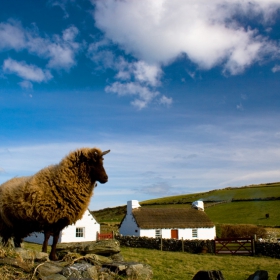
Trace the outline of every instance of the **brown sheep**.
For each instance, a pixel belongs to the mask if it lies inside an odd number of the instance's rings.
[[[4,183],[0,187],[0,235],[5,245],[12,236],[14,238],[15,246],[20,246],[23,238],[34,232],[44,232],[45,240],[42,249],[46,253],[48,240],[51,233],[53,236],[53,242],[50,257],[51,260],[56,260],[56,246],[59,236],[60,231],[65,227],[74,223],[81,218],[88,207],[97,180],[102,184],[108,182],[108,177],[103,166],[103,156],[111,150],[103,152],[97,148],[83,148],[72,152],[67,156],[57,165],[52,165],[41,170],[33,176],[27,177],[14,178]]]

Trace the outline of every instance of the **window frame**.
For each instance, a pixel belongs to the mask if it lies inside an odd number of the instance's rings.
[[[198,229],[196,228],[192,228],[192,238],[198,238]]]
[[[85,227],[76,227],[76,229],[75,234],[76,238],[84,238],[85,236]]]
[[[160,229],[155,229],[155,238],[161,238],[162,236],[162,230]]]

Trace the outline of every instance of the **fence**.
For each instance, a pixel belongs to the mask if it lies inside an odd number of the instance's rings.
[[[113,239],[114,239],[114,233],[113,231],[109,233],[103,233],[101,234],[102,233],[97,233],[97,240]]]
[[[232,254],[255,255],[271,257],[275,258],[280,259],[280,242],[276,243],[253,241],[252,242],[253,238],[226,239],[206,240],[191,240],[169,239],[153,238],[143,237],[123,236],[116,234],[115,239],[119,241],[121,246],[131,247],[136,248],[141,248],[154,249],[166,251],[179,251],[189,253],[200,253],[223,254],[221,253]],[[234,244],[229,244],[233,240],[237,241],[232,243]]]
[[[215,249],[214,250],[216,254],[225,254],[244,255],[254,255],[255,253],[254,239],[252,238],[240,238],[236,239],[230,238],[225,238],[223,239],[215,239],[214,242]]]

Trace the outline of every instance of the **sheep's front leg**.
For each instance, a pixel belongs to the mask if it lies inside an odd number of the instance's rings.
[[[48,241],[51,235],[51,232],[46,230],[44,232],[44,241],[42,247],[42,252],[48,253],[47,252]]]
[[[59,259],[57,258],[56,253],[56,248],[58,241],[60,233],[60,231],[57,231],[53,233],[53,242],[51,252],[49,257],[51,261],[52,260],[55,261]]]

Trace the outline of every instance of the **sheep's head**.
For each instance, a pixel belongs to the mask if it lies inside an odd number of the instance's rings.
[[[103,184],[107,182],[108,180],[108,176],[104,168],[103,163],[104,158],[102,157],[111,151],[109,150],[103,152],[96,148],[95,148],[88,150],[86,156],[83,152],[83,154],[86,159],[86,163],[89,174],[92,182],[98,181]]]

